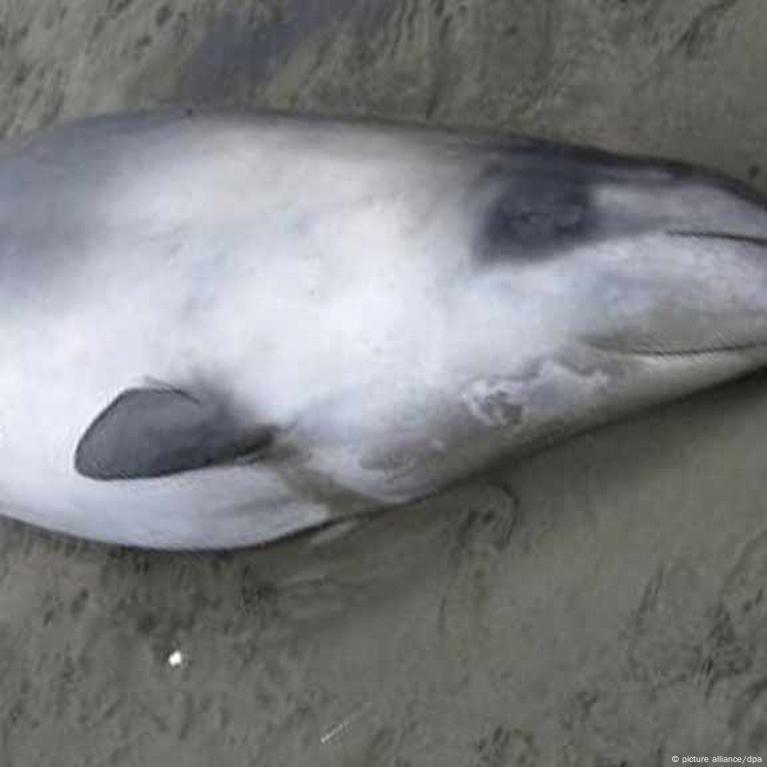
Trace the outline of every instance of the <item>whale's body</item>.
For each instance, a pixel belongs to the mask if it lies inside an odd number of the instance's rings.
[[[729,184],[698,171],[543,144],[463,136],[444,132],[267,115],[194,114],[181,111],[94,119],[19,141],[0,155],[0,509],[13,517],[80,536],[138,546],[211,549],[263,542],[375,506],[401,503],[433,493],[507,454],[654,402],[663,401],[747,372],[767,362],[767,214],[763,205]]]

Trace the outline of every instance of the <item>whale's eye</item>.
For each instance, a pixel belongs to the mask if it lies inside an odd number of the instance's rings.
[[[509,173],[500,182],[485,215],[480,234],[480,252],[484,261],[491,263],[553,255],[570,242],[576,243],[588,236],[595,227],[589,187],[585,181],[568,175],[525,173]]]

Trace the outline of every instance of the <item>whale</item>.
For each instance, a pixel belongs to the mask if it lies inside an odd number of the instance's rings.
[[[754,191],[712,171],[677,163],[523,138],[362,120],[244,111],[221,112],[181,108],[87,118],[10,140],[0,148],[0,513],[50,530],[98,541],[148,548],[211,549],[256,545],[432,495],[503,461],[628,414],[749,373],[767,364],[767,207]]]

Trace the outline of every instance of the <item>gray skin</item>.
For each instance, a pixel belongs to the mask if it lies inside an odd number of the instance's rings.
[[[400,504],[438,491],[500,459],[627,412],[744,374],[767,363],[767,212],[764,205],[732,182],[689,168],[540,143],[412,128],[262,114],[213,114],[181,110],[91,119],[13,143],[0,158],[0,510],[31,523],[94,539],[148,547],[211,548],[257,544],[383,505]]]

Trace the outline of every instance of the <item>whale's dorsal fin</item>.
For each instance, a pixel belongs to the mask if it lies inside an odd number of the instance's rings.
[[[74,462],[77,472],[86,477],[98,480],[137,479],[164,476],[230,462],[240,459],[260,457],[273,441],[275,430],[267,425],[248,423],[237,412],[231,401],[210,391],[195,392],[154,386],[150,388],[131,388],[120,393],[95,419],[83,434],[76,448]]]

